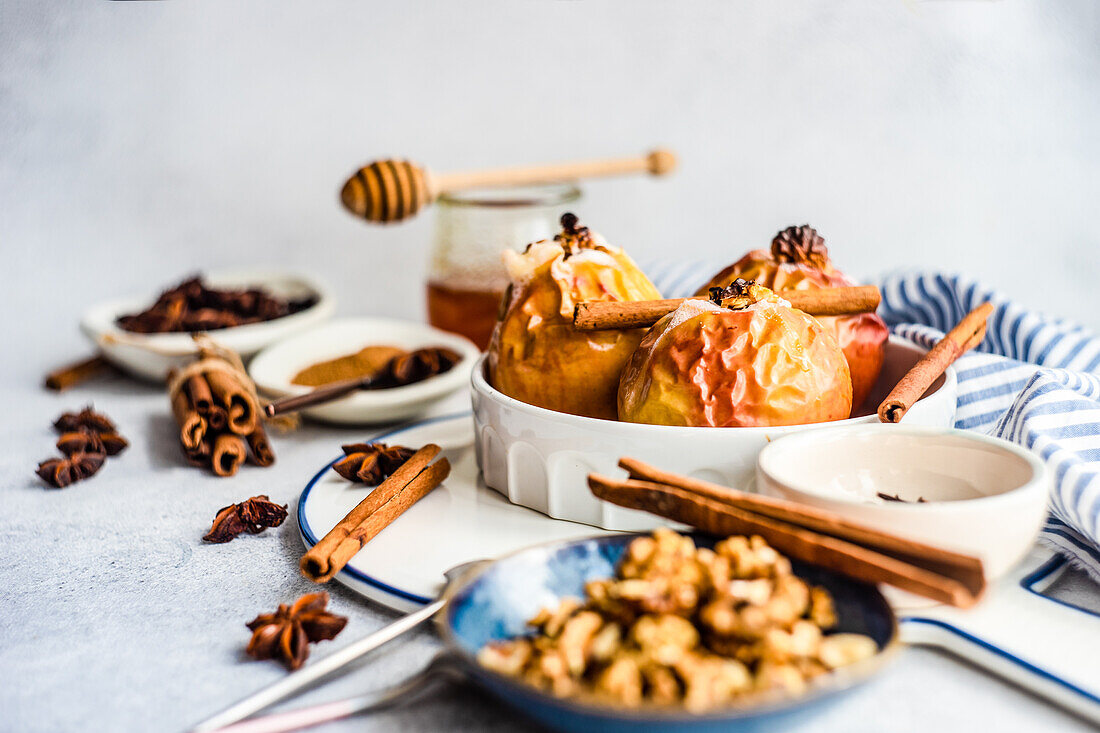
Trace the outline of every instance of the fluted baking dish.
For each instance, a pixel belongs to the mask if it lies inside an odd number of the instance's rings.
[[[472,391],[477,459],[486,484],[514,502],[556,518],[577,521],[608,529],[630,531],[650,529],[660,523],[654,516],[601,502],[590,494],[585,478],[590,472],[619,476],[617,462],[621,456],[632,456],[675,472],[748,490],[754,489],[756,460],[759,451],[775,438],[824,424],[753,428],[743,427],[720,428],[667,426],[626,423],[565,414],[530,405],[504,395],[487,382],[484,356],[473,368]],[[893,335],[888,342],[884,368],[861,416],[825,424],[846,425],[878,422],[873,409],[900,378],[925,353],[925,349]],[[905,425],[952,427],[956,407],[957,383],[954,369],[950,366],[905,416]]]

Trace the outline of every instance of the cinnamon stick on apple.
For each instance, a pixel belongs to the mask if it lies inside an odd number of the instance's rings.
[[[646,301],[599,301],[578,303],[574,311],[573,325],[579,330],[600,330],[627,329],[651,326],[687,300],[709,300],[705,295],[689,299],[683,298]],[[780,290],[775,293],[791,303],[792,307],[812,315],[837,315],[857,313],[874,312],[879,305],[881,296],[877,286],[854,286],[811,290]]]

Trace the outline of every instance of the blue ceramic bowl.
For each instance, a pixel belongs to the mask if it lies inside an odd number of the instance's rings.
[[[555,698],[517,680],[483,668],[476,660],[476,653],[487,643],[530,633],[527,621],[543,607],[556,605],[563,596],[582,597],[586,581],[613,576],[619,558],[636,534],[624,534],[536,546],[499,559],[469,576],[451,591],[445,611],[436,618],[441,635],[468,676],[507,704],[547,726],[564,731],[722,731],[774,730],[779,726],[804,719],[865,680],[884,665],[898,649],[896,618],[877,588],[848,579],[826,570],[794,563],[794,571],[808,582],[827,588],[834,598],[839,622],[837,630],[868,635],[878,643],[881,652],[867,660],[836,671],[815,681],[807,694],[788,700],[751,701],[702,715],[666,708],[623,709],[581,700]],[[697,546],[712,546],[715,539],[695,534]]]

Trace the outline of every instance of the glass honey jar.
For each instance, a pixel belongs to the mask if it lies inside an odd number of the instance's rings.
[[[531,242],[552,238],[560,229],[559,220],[562,213],[573,208],[582,195],[580,189],[571,183],[546,185],[474,190],[440,195],[435,204],[435,227],[430,259],[427,287],[428,320],[433,326],[465,336],[483,349],[487,347],[498,316],[501,298],[508,284],[508,277],[500,255],[504,249],[521,249]]]

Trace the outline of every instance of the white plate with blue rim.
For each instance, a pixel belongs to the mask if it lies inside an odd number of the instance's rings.
[[[512,503],[481,481],[474,452],[472,415],[467,411],[400,426],[376,436],[373,440],[411,446],[438,443],[452,464],[452,473],[444,484],[408,510],[359,552],[336,577],[337,582],[386,607],[407,612],[430,602],[444,587],[444,570],[467,561],[499,557],[539,543],[614,534],[588,525],[552,518]],[[1100,724],[1100,680],[1094,664],[1082,664],[1081,647],[1100,648],[1100,615],[1059,603],[1041,594],[1042,584],[1059,571],[1060,561],[1038,547],[988,591],[983,601],[968,611],[938,605],[900,614],[901,640],[911,644],[936,647],[963,658]],[[308,482],[300,497],[297,514],[303,542],[310,548],[371,490],[345,481],[330,468],[341,456],[336,456]]]

